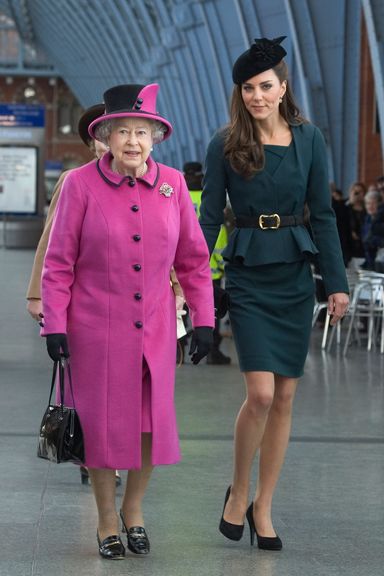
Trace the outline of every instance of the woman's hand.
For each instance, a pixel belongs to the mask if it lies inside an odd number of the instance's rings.
[[[348,310],[349,302],[349,296],[345,293],[335,293],[329,295],[328,300],[328,305],[327,310],[329,315],[331,316],[330,325],[334,326],[344,316]]]
[[[47,350],[50,357],[53,361],[59,361],[63,355],[66,358],[70,357],[69,352],[67,338],[66,334],[60,333],[53,334],[47,334],[46,337]]]
[[[40,299],[34,298],[32,299],[28,299],[27,308],[27,310],[33,319],[37,321],[41,324],[41,323],[43,316],[42,300]]]
[[[213,343],[213,327],[195,327],[192,334],[191,342],[189,352],[193,364],[198,364],[202,358],[204,358],[208,353]]]

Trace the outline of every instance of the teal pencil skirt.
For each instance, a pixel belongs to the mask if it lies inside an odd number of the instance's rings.
[[[225,268],[226,286],[230,299],[229,315],[241,371],[267,371],[289,377],[300,377],[303,373],[304,365],[308,351],[314,305],[314,285],[310,264],[306,259],[298,262],[272,264],[250,267],[239,264],[227,263]]]

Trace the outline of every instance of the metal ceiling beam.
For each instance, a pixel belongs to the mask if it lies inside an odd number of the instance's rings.
[[[31,14],[35,29],[45,50],[51,54],[61,71],[63,77],[76,95],[83,106],[95,103],[100,97],[99,81],[100,75],[111,70],[112,64],[108,53],[100,48],[103,44],[103,40],[92,33],[83,14],[76,18],[76,8],[71,7],[71,9],[60,10],[60,6],[57,0],[41,0],[37,2],[31,2]],[[61,33],[57,33],[59,22]]]
[[[3,34],[9,32],[17,34],[18,38],[17,54],[15,58],[6,42],[2,39],[2,48],[4,48],[0,58],[0,75],[6,75],[21,76],[25,75],[40,76],[53,76],[57,75],[57,71],[38,46],[36,40],[27,4],[25,0],[0,0],[0,12],[3,16],[0,26],[0,32]]]
[[[25,42],[33,43],[35,41],[35,37],[27,2],[26,0],[8,0],[8,5],[11,16],[15,23],[21,38]]]
[[[159,110],[175,125],[175,136],[157,148],[156,157],[179,167],[189,158],[202,159],[208,142],[213,132],[227,121],[229,98],[232,91],[231,68],[238,55],[249,47],[254,37],[287,35],[286,45],[293,86],[305,112],[322,130],[329,144],[330,156],[330,174],[340,186],[346,187],[356,172],[358,143],[358,69],[361,6],[364,7],[374,70],[380,121],[384,127],[383,44],[381,32],[384,28],[384,3],[379,0],[230,0],[68,0],[0,0],[0,10],[9,15],[11,4],[20,22],[29,21],[38,46],[42,46],[84,107],[99,101],[106,88],[119,83],[142,83],[159,82],[161,88],[158,101]]]
[[[359,132],[360,88],[360,59],[361,45],[360,41],[361,19],[361,9],[360,0],[347,0],[346,7],[344,25],[345,29],[343,55],[343,63],[342,96],[341,100],[342,112],[341,135],[342,141],[341,145],[342,149],[340,164],[340,186],[346,195],[351,183],[357,180],[358,172]]]
[[[181,141],[176,142],[177,131],[180,125],[178,116],[183,103],[178,80],[173,69],[169,71],[169,62],[173,62],[173,57],[168,54],[161,41],[162,32],[168,23],[168,19],[164,25],[160,19],[159,10],[149,12],[148,2],[137,2],[134,7],[135,13],[141,24],[135,27],[135,35],[145,40],[141,44],[141,67],[144,71],[146,83],[156,82],[160,84],[160,90],[157,104],[162,113],[171,121],[175,128],[175,134],[171,139],[156,149],[156,158],[166,161],[167,156],[172,158],[172,162],[179,166],[182,161],[182,152]],[[160,3],[156,1],[156,7],[161,9]]]
[[[308,3],[303,4],[300,0],[285,0],[290,29],[295,52],[295,59],[299,62],[300,76],[302,83],[302,93],[304,97],[304,112],[312,121],[316,122],[323,132],[326,138],[329,142],[329,126],[327,106],[325,98],[324,87],[314,26],[309,9]]]
[[[384,29],[384,5],[382,0],[362,0],[362,5],[364,13],[373,71],[375,82],[376,99],[381,130],[380,139],[381,137],[381,145],[382,153],[384,150],[384,39],[383,35]]]

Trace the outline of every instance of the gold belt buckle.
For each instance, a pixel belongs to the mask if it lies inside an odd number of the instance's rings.
[[[269,215],[265,214],[261,214],[259,217],[259,227],[264,230],[269,229],[278,229],[280,226],[280,217],[278,214],[274,213]],[[264,218],[274,218],[276,219],[276,223],[275,225],[267,226],[264,225]]]

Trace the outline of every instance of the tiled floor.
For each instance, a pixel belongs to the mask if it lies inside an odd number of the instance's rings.
[[[81,484],[78,470],[72,465],[52,465],[36,458],[37,429],[47,398],[50,373],[50,362],[36,325],[26,314],[24,296],[34,252],[2,249],[0,253],[0,338],[0,576],[101,576],[133,574],[140,576],[230,576],[234,575],[275,576],[382,576],[384,563],[384,386],[383,381],[384,359],[379,353],[353,348],[345,360],[334,351],[330,354],[320,353],[320,333],[315,329],[305,375],[300,384],[296,400],[292,439],[274,503],[274,524],[284,543],[283,552],[275,553],[250,549],[248,532],[238,544],[225,540],[217,530],[225,491],[231,477],[232,433],[235,414],[242,400],[243,386],[230,340],[225,339],[223,349],[233,357],[233,365],[225,367],[184,365],[177,372],[177,402],[183,457],[180,465],[156,469],[145,502],[145,516],[152,547],[150,556],[142,558],[130,556],[120,562],[103,561],[98,555],[96,544],[96,515],[90,488]]]

